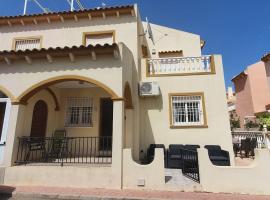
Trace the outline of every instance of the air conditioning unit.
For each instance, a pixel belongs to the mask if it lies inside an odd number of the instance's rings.
[[[139,86],[139,90],[140,96],[144,97],[151,96],[159,96],[160,94],[160,90],[157,82],[140,82]]]

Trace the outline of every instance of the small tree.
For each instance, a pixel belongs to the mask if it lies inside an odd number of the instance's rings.
[[[260,126],[261,125],[251,120],[247,120],[244,126],[246,126],[244,127],[248,130],[251,128],[259,128]]]
[[[230,122],[231,130],[234,130],[236,128],[240,128],[240,122],[239,118],[237,119],[236,120],[231,112],[230,117]]]
[[[270,115],[266,113],[264,114],[262,114],[257,117],[261,126],[266,125],[267,126],[267,130],[269,130],[270,128]]]

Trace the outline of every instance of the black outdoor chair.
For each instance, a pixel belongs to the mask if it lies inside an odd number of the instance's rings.
[[[165,147],[165,145],[163,144],[150,144],[149,148],[147,150],[147,162],[148,164],[152,162],[154,159],[155,153],[155,149],[158,148],[162,148],[164,151],[164,164],[166,168],[167,164],[167,153]]]
[[[173,144],[169,145],[169,148],[167,154],[167,168],[172,168],[181,169],[182,167],[182,150],[184,147],[184,145],[178,144]]]
[[[39,161],[43,159],[46,151],[46,145],[45,138],[37,137],[23,137],[22,140],[22,146],[24,146],[26,147],[26,151],[24,159],[24,163],[31,162],[31,161],[35,162]]]
[[[251,156],[254,157],[255,156],[255,152],[254,151],[257,146],[257,138],[252,138],[251,141]]]
[[[237,157],[237,153],[240,152],[240,145],[236,143],[233,144],[233,149],[235,157]]]
[[[46,159],[47,157],[47,161],[52,161],[56,159],[62,159],[64,155],[68,154],[68,141],[66,135],[66,130],[62,129],[64,130],[55,130],[53,136],[50,140],[49,147],[49,152],[47,152]]]
[[[221,149],[222,148],[218,145],[205,145],[205,148],[209,150],[208,151],[209,158],[214,165],[223,166],[230,166],[230,161],[229,152]]]
[[[247,159],[250,155],[253,157],[255,156],[254,150],[257,146],[257,139],[255,138],[245,138],[247,139],[242,139],[241,141],[241,145],[240,149],[241,158],[243,158],[243,152],[244,150],[244,154]]]
[[[184,148],[188,150],[198,151],[196,150],[201,147],[199,146],[201,145],[193,145],[187,144],[189,145],[184,145]]]

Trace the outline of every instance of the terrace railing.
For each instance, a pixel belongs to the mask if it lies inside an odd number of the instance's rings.
[[[150,76],[158,76],[167,75],[194,74],[205,74],[214,73],[215,70],[213,66],[213,62],[211,58],[211,56],[202,56],[200,57],[174,57],[168,58],[148,59],[147,72],[149,77]]]
[[[232,138],[234,138],[238,139],[239,143],[242,139],[251,138],[255,138],[257,139],[257,143],[256,147],[259,148],[261,148],[264,143],[264,137],[262,131],[232,131]]]
[[[97,164],[111,164],[112,160],[112,137],[44,137],[18,137],[18,146],[16,164],[43,163],[58,163],[62,165],[66,163]]]

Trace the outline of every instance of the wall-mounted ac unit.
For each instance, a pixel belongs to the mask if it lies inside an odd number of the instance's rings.
[[[139,90],[140,96],[144,97],[151,96],[159,96],[160,94],[160,90],[157,82],[140,82],[139,86]]]

